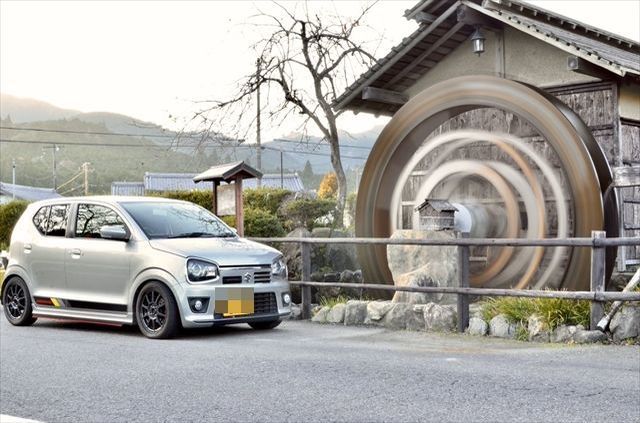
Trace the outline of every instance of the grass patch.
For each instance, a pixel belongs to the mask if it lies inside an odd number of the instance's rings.
[[[535,298],[501,297],[499,298],[491,298],[481,302],[481,311],[484,320],[488,322],[494,317],[499,314],[503,314],[510,322],[526,328],[529,317],[534,314],[539,315],[548,328],[552,330],[561,325],[579,325],[588,326],[590,311],[590,302],[585,300],[573,300],[549,298]]]
[[[349,300],[346,296],[342,295],[335,297],[322,297],[320,300],[320,305],[332,308],[336,305],[345,303]]]

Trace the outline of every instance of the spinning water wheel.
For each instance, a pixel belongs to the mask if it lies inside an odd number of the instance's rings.
[[[433,86],[413,98],[397,112],[381,133],[369,157],[362,176],[356,209],[356,235],[360,237],[389,237],[399,229],[417,229],[417,217],[413,209],[426,198],[446,199],[457,206],[456,224],[476,238],[540,238],[591,237],[591,230],[605,230],[610,237],[618,234],[617,203],[614,193],[604,194],[612,179],[612,173],[605,156],[589,130],[576,113],[554,98],[538,89],[518,82],[489,76],[467,76],[449,80]],[[471,269],[471,285],[481,287],[495,287],[588,289],[590,252],[588,248],[490,247],[476,253],[484,255],[484,263],[474,263]],[[444,123],[481,109],[492,110],[513,115],[533,129],[533,135],[523,138],[506,131],[489,131],[468,126],[454,130],[443,131]],[[367,280],[379,282],[393,280],[387,261],[386,246],[359,247],[359,255]],[[607,279],[611,273],[615,259],[615,249],[607,250]]]

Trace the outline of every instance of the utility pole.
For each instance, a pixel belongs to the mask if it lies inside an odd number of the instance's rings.
[[[52,146],[48,147],[43,147],[43,149],[52,149],[53,157],[53,188],[55,192],[57,189],[57,164],[56,153],[59,149],[59,146],[56,144],[52,144]]]
[[[16,169],[15,158],[13,158],[12,161],[12,186],[13,184],[12,191],[12,200],[15,200],[15,189],[16,181]]]
[[[256,90],[257,108],[256,127],[257,131],[256,135],[257,151],[257,169],[262,173],[262,162],[261,139],[261,105],[260,96],[261,74],[261,60],[259,57],[256,62],[256,80],[257,88]],[[257,186],[260,187],[262,186],[262,178],[260,177],[257,182]]]
[[[84,173],[84,195],[87,196],[89,195],[89,190],[88,175],[90,162],[85,162],[82,164],[82,168]]]

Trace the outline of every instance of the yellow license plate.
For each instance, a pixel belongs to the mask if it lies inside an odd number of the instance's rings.
[[[254,292],[253,288],[237,287],[230,287],[228,288],[216,288],[215,293],[215,298],[214,313],[221,314],[225,317],[232,317],[248,315],[254,313]]]

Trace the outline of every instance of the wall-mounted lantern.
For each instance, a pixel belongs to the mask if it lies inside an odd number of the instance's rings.
[[[473,52],[480,56],[485,50],[485,42],[486,38],[480,29],[480,26],[476,26],[475,30],[471,37]]]

